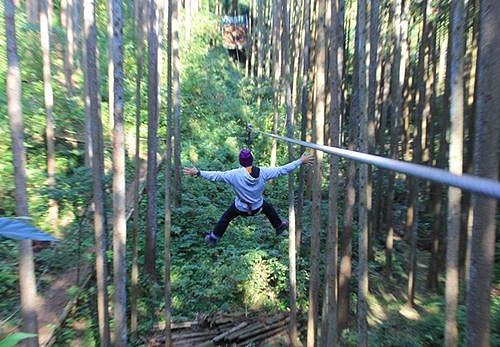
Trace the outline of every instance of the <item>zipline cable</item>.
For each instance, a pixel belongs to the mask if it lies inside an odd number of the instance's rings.
[[[468,175],[459,175],[453,174],[443,169],[391,159],[375,155],[358,152],[330,146],[320,145],[304,141],[293,139],[287,137],[265,132],[258,132],[264,135],[279,140],[299,145],[360,162],[373,165],[382,168],[429,180],[437,182],[494,198],[500,200],[500,182],[491,179]]]

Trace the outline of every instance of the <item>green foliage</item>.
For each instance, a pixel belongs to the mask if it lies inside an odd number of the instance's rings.
[[[27,333],[19,332],[10,335],[1,340],[0,341],[0,347],[13,347],[17,345],[20,342],[24,340],[30,338],[35,337],[38,335]]]
[[[274,231],[264,216],[235,219],[216,247],[207,249],[202,236],[210,230],[235,196],[230,187],[196,178],[183,178],[182,207],[173,210],[172,243],[172,270],[173,312],[174,320],[193,319],[197,313],[215,310],[246,310],[251,309],[286,310],[289,297],[287,238],[274,236]],[[182,166],[194,165],[202,169],[225,170],[238,166],[238,150],[246,144],[245,123],[249,122],[255,129],[270,131],[272,127],[272,84],[265,80],[260,92],[263,99],[260,109],[256,105],[257,95],[256,80],[242,77],[242,69],[230,59],[222,47],[217,17],[201,12],[195,16],[191,41],[181,39],[181,66]],[[18,11],[18,37],[23,85],[23,112],[25,116],[25,137],[30,204],[30,212],[36,225],[46,226],[47,200],[51,197],[57,200],[65,220],[64,240],[57,248],[44,250],[36,254],[37,274],[47,269],[55,273],[81,261],[93,262],[93,255],[79,256],[80,250],[93,247],[92,225],[84,225],[78,235],[81,217],[90,198],[92,184],[90,171],[83,165],[84,145],[57,138],[57,187],[53,191],[46,188],[45,117],[38,27],[26,24],[24,11]],[[444,311],[442,298],[435,298],[420,290],[418,309],[421,319],[410,321],[398,313],[404,298],[406,279],[405,250],[401,243],[395,243],[392,281],[380,275],[386,260],[380,248],[369,265],[371,290],[374,298],[371,305],[370,343],[375,346],[440,346],[443,341]],[[158,192],[157,282],[140,277],[139,290],[139,335],[143,336],[157,323],[165,308],[163,298],[163,264],[164,175],[163,171],[158,178],[161,186]],[[96,288],[91,284],[90,289],[82,292],[75,312],[69,317],[57,339],[56,346],[68,346],[77,338],[85,346],[98,345],[95,294]],[[54,82],[56,134],[83,141],[84,107],[79,89],[70,97],[61,83]],[[130,1],[125,7],[126,15],[124,34],[125,116],[127,134],[135,135],[135,117],[136,57],[135,28],[132,17],[133,6]],[[8,316],[18,305],[17,248],[15,242],[1,240],[0,245],[0,297],[9,298],[0,302],[1,316]],[[14,183],[8,116],[0,118],[0,151],[0,197],[2,214],[13,215],[15,210]],[[97,15],[102,113],[106,137],[108,128],[107,53],[108,47],[106,2],[97,1]],[[309,215],[310,204],[306,202],[305,223],[300,254],[297,260],[297,290],[299,311],[307,311],[308,296],[310,244]],[[273,203],[283,217],[287,213],[287,179],[277,179],[267,188],[266,198]],[[61,49],[64,36],[61,27],[54,27],[54,81],[63,80]],[[252,145],[257,165],[268,166],[271,140],[257,135]],[[398,179],[395,186],[395,219],[403,222],[407,195],[405,181]],[[500,299],[493,295],[491,309],[492,345],[500,345]],[[0,114],[7,115],[5,89],[5,40],[0,40]],[[147,72],[145,68],[142,84],[141,133],[145,138],[147,124]],[[139,269],[143,266],[145,198],[140,204],[139,238]],[[342,334],[342,346],[357,346],[354,315],[351,326]],[[281,165],[287,161],[287,146],[280,144],[278,148],[278,161]],[[357,226],[353,225],[353,269],[356,269]],[[350,24],[355,22],[354,2],[348,2],[346,15]],[[166,133],[166,109],[161,112],[159,138]],[[322,206],[322,224],[326,225],[328,207],[326,201]],[[464,325],[464,307],[460,306],[458,317],[461,331]],[[348,85],[354,58],[352,54],[346,68]],[[357,300],[353,275],[351,300],[353,309]],[[383,307],[384,318],[375,317],[375,304]],[[428,228],[432,216],[425,216],[421,221],[422,229]],[[133,166],[128,158],[127,179],[133,176]],[[285,124],[285,109],[279,109],[280,124]],[[78,71],[74,79],[83,86],[83,76]],[[167,93],[161,92],[162,108],[167,104]],[[80,289],[72,286],[67,292],[73,297]],[[349,30],[349,45],[354,46],[353,30]],[[5,37],[2,15],[0,21],[0,36]],[[343,192],[340,188],[339,211],[343,208]],[[132,228],[129,224],[128,246],[132,239]],[[41,289],[49,283],[49,277],[40,283]],[[110,187],[111,175],[106,177],[106,187]],[[340,176],[339,187],[343,187],[345,178]],[[419,12],[419,5],[413,5],[412,12]],[[500,267],[495,267],[496,284]],[[340,167],[345,169],[346,161],[340,160]],[[110,150],[108,146],[106,157],[109,164]],[[146,68],[147,58],[145,54],[143,62]],[[284,134],[284,126],[277,131]],[[324,176],[329,172],[325,164]]]

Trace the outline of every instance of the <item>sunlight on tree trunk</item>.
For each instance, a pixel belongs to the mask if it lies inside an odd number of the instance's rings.
[[[15,6],[12,0],[4,0],[5,31],[7,44],[7,62],[8,66],[6,80],[7,105],[10,123],[15,184],[16,216],[21,217],[28,217],[28,206],[26,164],[26,151],[24,145],[24,128],[21,98],[21,74],[17,49],[15,12]],[[31,240],[23,240],[18,242],[19,256],[19,285],[22,319],[22,331],[29,333],[38,334],[37,313],[37,292],[35,276],[32,244]],[[24,345],[28,347],[38,347],[38,337],[26,339]]]
[[[322,172],[321,168],[323,156],[323,152],[319,151],[314,151],[315,158],[312,193],[311,232],[311,255],[310,266],[309,303],[307,333],[307,346],[310,347],[317,345],[317,335],[319,324],[319,283],[320,279],[319,268],[321,221],[320,217]],[[324,144],[324,130],[326,91],[326,56],[325,23],[325,15],[326,7],[325,0],[317,0],[318,19],[317,23],[316,60],[315,90],[316,98],[314,108],[313,139],[315,143],[320,145]]]
[[[103,149],[103,141],[102,126],[100,114],[100,103],[98,91],[97,64],[97,38],[95,18],[95,4],[94,0],[84,0],[84,32],[86,39],[86,62],[88,103],[90,119],[90,124],[92,140],[92,167],[94,203],[94,226],[96,250],[96,266],[97,300],[99,328],[99,337],[101,346],[110,346],[110,335],[108,305],[107,278],[106,240],[104,198],[104,190],[103,186],[104,176]]]
[[[51,29],[48,14],[48,4],[47,0],[40,0],[40,34],[43,62],[44,97],[47,124],[46,129],[47,157],[47,174],[48,178],[47,182],[50,193],[49,192],[48,213],[49,223],[54,234],[59,236],[58,223],[59,206],[55,199],[50,197],[53,193],[56,187],[56,174],[55,141],[55,128],[53,112],[53,106],[54,102],[51,78],[50,40],[50,35]]]
[[[329,208],[327,234],[326,256],[325,299],[323,303],[325,315],[322,322],[322,342],[324,346],[337,346],[337,341],[338,330],[337,323],[337,308],[338,300],[337,296],[338,280],[338,224],[337,219],[338,208],[337,204],[338,194],[338,169],[339,160],[337,156],[329,155],[329,162],[330,169],[329,178]],[[338,0],[332,0],[328,26],[328,39],[331,47],[328,58],[329,62],[328,72],[329,78],[329,89],[331,101],[329,110],[330,132],[329,130],[330,146],[339,147],[339,126],[341,103],[341,91],[339,83],[338,68],[339,25],[338,12],[339,4]]]
[[[463,166],[463,149],[464,89],[463,78],[465,49],[464,48],[464,0],[453,0],[451,10],[452,29],[451,44],[450,89],[450,134],[449,167],[450,172],[461,175]],[[459,189],[451,187],[448,190],[447,224],[446,274],[445,309],[445,346],[449,347],[456,346],[458,342],[457,312],[459,283],[459,274],[458,253],[459,249],[461,193]]]

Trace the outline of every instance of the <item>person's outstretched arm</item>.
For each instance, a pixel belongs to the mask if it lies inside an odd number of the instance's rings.
[[[304,153],[300,158],[283,166],[278,167],[274,168],[261,168],[262,177],[266,180],[273,179],[287,174],[291,172],[297,168],[302,164],[312,164],[314,161],[314,155]]]
[[[195,167],[185,168],[187,167],[183,168],[184,175],[191,176],[198,176],[216,182],[223,182],[228,183],[230,182],[230,178],[234,170],[224,171],[208,171],[200,170]]]

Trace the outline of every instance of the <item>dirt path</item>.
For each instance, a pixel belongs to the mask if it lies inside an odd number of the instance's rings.
[[[55,276],[56,278],[50,286],[39,298],[38,322],[39,328],[39,346],[46,347],[50,346],[55,342],[56,332],[62,325],[76,302],[79,295],[86,287],[93,274],[95,268],[90,264],[82,263],[78,272],[78,266],[72,266],[63,272]],[[146,158],[141,156],[140,171],[139,178],[127,184],[126,202],[127,210],[127,220],[132,216],[134,201],[133,202],[135,187],[139,186],[140,196],[144,190],[147,173],[147,163]],[[158,171],[163,161],[165,156],[161,156],[158,161]],[[70,294],[70,288],[78,288],[77,292]],[[90,217],[84,217],[89,218],[88,223],[92,222]],[[93,252],[92,248],[86,252]]]

